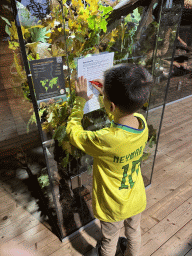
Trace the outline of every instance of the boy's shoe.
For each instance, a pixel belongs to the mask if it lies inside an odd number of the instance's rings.
[[[101,241],[98,241],[96,245],[96,248],[97,256],[101,256]]]
[[[127,240],[125,237],[119,237],[119,242],[118,240],[119,244],[120,250],[122,254],[123,256],[126,250],[128,241]]]

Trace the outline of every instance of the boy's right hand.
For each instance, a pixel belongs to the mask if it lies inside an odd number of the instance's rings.
[[[103,94],[103,89],[104,81],[101,79],[94,79],[96,80],[92,80],[92,81],[101,83],[102,84],[102,88],[101,88],[96,85],[92,83],[91,82],[92,86],[93,86],[99,91],[102,96]]]

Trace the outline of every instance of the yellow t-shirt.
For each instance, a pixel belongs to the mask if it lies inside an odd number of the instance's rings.
[[[102,221],[109,222],[115,222],[123,220],[140,213],[146,209],[146,194],[143,179],[141,174],[140,163],[148,137],[148,127],[145,119],[142,114],[135,113],[134,116],[138,118],[140,125],[138,130],[127,126],[123,126],[113,123],[114,115],[107,113],[111,122],[111,127],[102,129],[97,131],[90,131],[84,130],[81,124],[81,121],[83,117],[83,111],[86,101],[84,98],[77,96],[75,100],[71,115],[68,120],[66,131],[71,144],[73,145],[94,158],[93,171],[92,205],[94,216]],[[102,95],[100,100],[102,104]]]

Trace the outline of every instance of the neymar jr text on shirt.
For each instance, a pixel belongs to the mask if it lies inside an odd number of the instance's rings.
[[[142,159],[142,157],[141,156],[138,160],[134,161],[132,161],[132,164],[131,173],[128,177],[128,181],[129,185],[125,184],[126,182],[127,173],[129,169],[130,165],[130,163],[123,166],[122,168],[124,171],[123,170],[123,175],[121,183],[121,185],[119,188],[119,190],[123,189],[127,189],[131,188],[132,189],[135,183],[133,180],[133,175],[136,171],[137,176],[139,172],[140,163]],[[119,163],[124,163],[131,160],[132,159],[137,156],[141,155],[143,152],[143,148],[141,145],[141,147],[128,155],[120,157],[114,156],[114,162]]]
[[[141,147],[128,155],[120,157],[114,156],[114,161],[112,162],[120,163],[124,163],[128,161],[141,154],[142,154],[143,150],[143,149],[142,145]]]

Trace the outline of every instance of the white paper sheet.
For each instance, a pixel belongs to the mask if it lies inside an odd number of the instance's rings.
[[[100,109],[100,106],[98,98],[99,96],[99,91],[95,88],[93,87],[89,81],[96,79],[103,79],[104,77],[104,73],[105,71],[113,66],[114,54],[114,52],[110,53],[105,53],[94,55],[90,57],[82,58],[78,59],[78,77],[85,76],[83,77],[87,79],[87,95],[89,96],[92,94],[94,94],[93,98],[90,100],[86,102],[84,109],[84,114],[91,112],[95,110]]]

